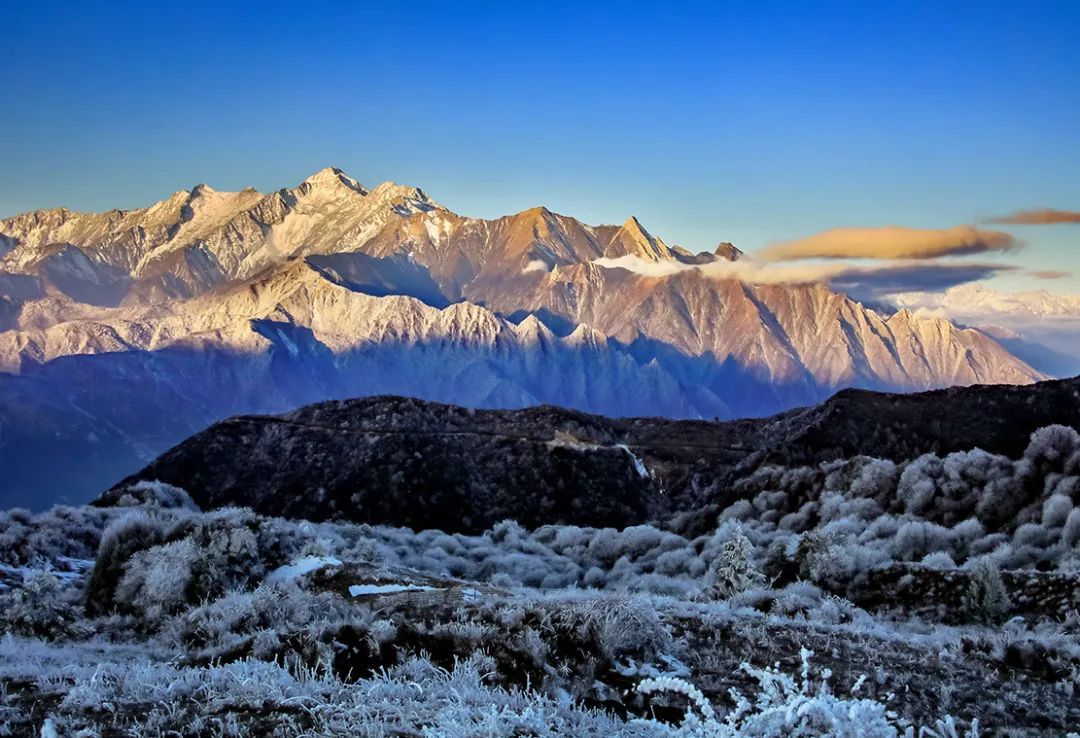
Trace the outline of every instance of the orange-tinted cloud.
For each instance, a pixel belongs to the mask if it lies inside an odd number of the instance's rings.
[[[1013,250],[1021,245],[1010,233],[979,229],[972,226],[959,226],[947,229],[922,229],[887,226],[875,228],[836,228],[808,237],[771,246],[756,254],[757,258],[767,261],[781,261],[811,259],[923,259]]]
[[[1039,279],[1048,280],[1061,279],[1071,276],[1071,272],[1062,270],[1032,270],[1027,273]]]
[[[992,218],[989,222],[1005,224],[1031,225],[1074,223],[1080,224],[1080,211],[1070,211],[1046,208],[1019,211],[1008,215]]]

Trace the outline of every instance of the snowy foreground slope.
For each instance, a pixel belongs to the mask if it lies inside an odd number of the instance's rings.
[[[985,333],[907,311],[880,313],[821,283],[761,284],[704,271],[745,257],[729,243],[697,256],[667,244],[631,216],[621,225],[591,226],[540,207],[490,221],[465,217],[444,208],[419,189],[387,183],[369,189],[339,170],[325,169],[296,186],[265,194],[250,190],[226,194],[201,184],[145,208],[92,213],[45,209],[0,220],[0,462],[8,472],[5,492],[28,505],[42,497],[80,502],[216,420],[240,413],[280,413],[310,402],[395,393],[474,407],[515,408],[547,403],[613,416],[654,415],[688,418],[759,416],[820,401],[844,386],[904,392],[977,383],[1027,384],[1045,377]],[[60,451],[72,462],[62,466],[47,462]]]
[[[735,481],[705,513],[620,528],[551,524],[528,528],[509,520],[469,533],[271,517],[236,507],[202,510],[177,486],[143,480],[121,485],[95,506],[0,513],[0,699],[0,735],[82,736],[819,736],[1068,735],[1080,722],[1080,433],[1053,424],[1035,431],[1018,451],[1007,456],[971,448],[901,460],[849,454],[831,460],[764,464]]]

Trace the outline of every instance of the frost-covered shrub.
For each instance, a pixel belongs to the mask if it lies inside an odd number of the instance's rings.
[[[1075,476],[1080,476],[1080,449],[1076,449],[1065,462],[1063,470],[1066,475]]]
[[[730,691],[735,704],[721,720],[702,692],[692,684],[680,678],[662,677],[643,680],[637,690],[644,695],[678,694],[688,704],[681,725],[665,732],[679,738],[760,738],[858,736],[862,738],[914,738],[916,732],[882,702],[856,696],[864,683],[862,676],[852,687],[847,698],[836,695],[828,683],[832,673],[828,670],[812,676],[809,661],[814,653],[801,649],[802,669],[797,679],[774,668],[761,669],[743,662],[741,669],[757,682],[759,692],[752,700],[736,690]],[[978,738],[977,720],[968,733],[961,733],[952,717],[948,716],[920,729],[917,734],[921,738]]]
[[[823,592],[811,582],[799,581],[788,584],[780,590],[765,590],[769,613],[789,618],[806,618],[816,613],[824,601]]]
[[[340,597],[327,593],[309,593],[290,581],[282,584],[261,587],[249,592],[233,592],[213,601],[190,610],[170,620],[164,632],[169,640],[189,650],[200,660],[226,660],[250,657],[266,659],[276,656],[283,636],[306,630],[317,629],[359,617],[359,613]]]
[[[848,496],[855,498],[862,498],[879,500],[888,498],[896,487],[898,480],[898,467],[893,461],[889,460],[863,457],[864,460],[859,469],[858,474],[848,487]]]
[[[116,589],[114,600],[125,608],[138,612],[152,624],[160,622],[163,616],[177,612],[190,602],[194,570],[199,559],[199,551],[189,538],[137,552],[124,567],[125,572]]]
[[[671,636],[661,622],[653,605],[646,598],[634,597],[607,596],[573,601],[554,607],[548,620],[556,630],[568,634],[584,649],[601,655],[611,663],[630,657],[645,662],[654,660],[671,647]]]
[[[948,530],[939,525],[923,521],[908,521],[900,527],[891,545],[893,557],[899,560],[916,561],[930,553],[937,551],[948,551],[950,547],[950,539]]]
[[[1074,508],[1067,517],[1062,529],[1061,536],[1062,543],[1067,547],[1074,548],[1080,546],[1080,508]]]
[[[815,530],[801,537],[798,542],[794,557],[800,576],[811,581],[821,582],[827,579],[830,574],[837,542],[835,536],[822,531]]]
[[[1011,606],[1000,572],[997,567],[988,561],[981,561],[971,571],[966,591],[962,599],[962,605],[966,616],[978,622],[992,623],[1000,621]]]
[[[1049,542],[1057,538],[1056,532],[1048,530],[1041,525],[1033,523],[1025,523],[1017,528],[1013,535],[1013,544],[1016,548],[1027,546],[1035,548],[1042,548]]]
[[[48,511],[35,515],[26,510],[17,508],[0,512],[0,563],[15,566],[35,565],[41,562],[54,561],[60,557],[88,560],[95,558],[102,533],[111,518],[117,517],[115,511],[89,507],[55,506]]]
[[[124,575],[124,569],[129,560],[137,553],[162,543],[171,524],[163,517],[150,515],[141,510],[129,513],[111,523],[103,533],[86,593],[86,607],[89,615],[101,614],[111,609],[115,604],[114,596],[116,588]]]
[[[1073,508],[1073,503],[1069,496],[1057,493],[1047,498],[1044,502],[1042,508],[1042,525],[1048,528],[1060,528],[1064,525]]]
[[[292,526],[282,527],[278,520],[258,516],[250,510],[237,508],[223,508],[188,519],[173,531],[171,538],[184,537],[191,541],[199,553],[194,568],[192,595],[199,600],[218,596],[227,591],[252,587],[261,582],[267,571],[279,565],[296,553],[299,541]]]
[[[156,507],[168,509],[184,509],[194,512],[198,512],[199,508],[185,490],[159,481],[140,480],[119,491],[116,497],[115,506],[120,507]]]
[[[765,581],[762,575],[752,562],[753,546],[747,537],[738,529],[734,529],[721,546],[708,571],[704,594],[709,599],[726,599],[745,590],[761,585]]]
[[[897,502],[904,512],[949,525],[976,512],[980,518],[1007,503],[1014,503],[1021,500],[1007,480],[1011,480],[1015,473],[1013,462],[1006,458],[988,453],[979,449],[952,453],[941,459],[933,454],[926,454],[909,463],[901,474],[897,490]]]
[[[899,482],[896,493],[898,502],[902,505],[904,511],[909,513],[918,514],[922,512],[930,505],[937,490],[937,480],[943,473],[944,466],[940,458],[933,454],[925,454],[906,466],[899,478]]]
[[[1071,427],[1060,425],[1051,425],[1037,430],[1032,433],[1029,444],[1025,450],[1023,458],[1031,464],[1033,472],[1044,476],[1052,471],[1064,472],[1071,459],[1080,449],[1080,435]]]
[[[0,594],[0,632],[17,635],[42,638],[50,640],[67,637],[80,633],[79,612],[72,592],[55,576],[47,572],[35,571],[26,574],[21,586]]]
[[[950,555],[943,551],[938,551],[927,555],[922,559],[921,563],[928,568],[938,570],[950,570],[956,568],[956,564]]]

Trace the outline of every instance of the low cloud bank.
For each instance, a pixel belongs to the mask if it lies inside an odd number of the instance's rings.
[[[862,299],[874,300],[884,295],[900,292],[933,291],[987,278],[1014,268],[1008,265],[976,263],[940,263],[930,260],[912,260],[880,266],[860,266],[838,263],[811,265],[783,265],[746,259],[735,262],[720,261],[699,265],[671,261],[653,262],[634,256],[627,255],[616,258],[604,257],[593,262],[607,268],[620,268],[648,277],[660,278],[694,269],[711,279],[731,279],[754,284],[803,284],[821,282]]]

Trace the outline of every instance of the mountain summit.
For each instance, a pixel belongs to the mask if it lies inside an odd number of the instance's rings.
[[[95,492],[168,446],[230,413],[281,411],[316,400],[394,393],[481,407],[516,407],[548,402],[602,414],[726,418],[770,413],[815,402],[844,387],[905,391],[978,383],[1029,383],[1043,377],[983,332],[908,313],[882,314],[820,284],[772,285],[713,278],[693,265],[742,257],[729,242],[699,255],[666,243],[631,216],[621,225],[589,225],[541,207],[489,221],[461,216],[436,203],[420,189],[388,182],[368,189],[340,169],[326,167],[295,187],[274,192],[220,192],[201,184],[145,208],[92,213],[47,209],[0,220],[0,456],[15,490],[55,483],[56,466],[40,462],[61,438],[81,473],[65,480],[79,496]]]

